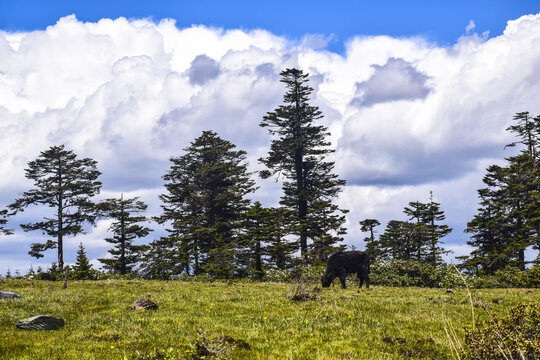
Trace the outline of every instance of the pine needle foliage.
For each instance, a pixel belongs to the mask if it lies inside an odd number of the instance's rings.
[[[347,230],[343,227],[346,210],[341,209],[332,202],[345,184],[345,180],[341,180],[333,171],[335,163],[327,160],[327,156],[335,151],[329,148],[330,143],[327,139],[329,133],[326,127],[317,123],[324,117],[318,107],[310,105],[310,96],[313,90],[308,84],[309,74],[292,67],[281,72],[281,81],[286,87],[283,103],[263,117],[260,126],[268,129],[272,139],[268,156],[258,159],[267,169],[260,172],[260,176],[264,179],[274,176],[283,177],[283,193],[280,204],[292,212],[293,233],[297,236],[301,255],[304,260],[325,261],[329,253],[341,248],[337,244],[342,241],[342,236]],[[309,238],[312,244],[307,244]]]
[[[58,257],[58,267],[62,270],[64,264],[63,255],[64,238],[84,233],[83,224],[94,224],[96,217],[95,204],[91,201],[92,197],[99,193],[102,184],[97,179],[101,173],[97,169],[97,162],[89,158],[79,159],[73,151],[65,149],[64,145],[50,147],[48,150],[43,151],[37,159],[29,162],[25,172],[26,178],[34,181],[34,188],[25,192],[8,207],[16,214],[31,205],[40,205],[55,209],[54,213],[47,216],[41,221],[20,225],[24,231],[40,231],[49,237],[44,243],[35,243],[31,245],[30,255],[37,258],[43,257],[43,252],[50,249],[57,249]]]
[[[148,221],[147,217],[141,214],[147,210],[147,205],[137,197],[125,199],[122,194],[119,199],[115,198],[110,198],[103,201],[97,206],[103,216],[114,219],[108,230],[115,234],[110,238],[104,239],[109,243],[114,244],[114,248],[108,251],[113,257],[98,259],[109,271],[123,275],[133,272],[135,265],[138,263],[141,253],[145,247],[141,245],[133,245],[134,240],[146,236],[153,230],[140,224]]]

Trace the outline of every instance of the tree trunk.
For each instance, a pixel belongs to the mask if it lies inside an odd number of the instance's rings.
[[[307,201],[305,197],[305,191],[303,153],[303,145],[297,145],[296,146],[294,162],[295,161],[296,182],[298,202],[298,217],[300,229],[300,250],[302,259],[307,259],[307,235],[306,222],[305,222],[307,215]],[[300,98],[298,81],[295,88],[296,94],[296,123],[293,132],[293,137],[296,142],[302,135],[299,130],[301,118],[299,96]]]

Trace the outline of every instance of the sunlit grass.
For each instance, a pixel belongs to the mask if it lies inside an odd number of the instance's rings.
[[[19,292],[23,299],[0,299],[0,359],[151,359],[178,359],[221,358],[244,359],[400,359],[404,358],[453,359],[452,347],[459,347],[465,327],[472,325],[472,312],[467,290],[457,290],[449,295],[442,289],[374,287],[370,290],[354,288],[343,290],[336,286],[323,290],[316,299],[302,302],[290,300],[292,284],[259,283],[128,281],[69,282],[67,290],[62,290],[62,284],[38,281],[11,280],[0,282],[0,290]],[[484,289],[472,293],[476,318],[482,319],[492,314],[503,314],[519,302],[540,303],[540,291],[523,289]],[[47,314],[65,319],[66,327],[56,331],[25,331],[14,328],[17,320],[38,314]],[[157,311],[137,311],[130,308],[131,303],[139,298],[148,296],[160,306]],[[205,355],[201,351],[201,344],[211,352]],[[493,302],[493,298],[503,298],[498,302]]]

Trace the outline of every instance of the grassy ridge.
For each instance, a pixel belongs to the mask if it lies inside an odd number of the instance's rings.
[[[448,294],[442,289],[375,287],[369,290],[354,288],[343,290],[336,286],[324,289],[314,301],[290,301],[296,285],[268,283],[221,283],[142,281],[134,280],[72,281],[64,291],[61,283],[21,280],[0,281],[0,290],[18,292],[23,299],[0,299],[0,359],[192,359],[207,358],[260,359],[391,359],[412,358],[453,359],[452,346],[459,347],[466,326],[472,326],[472,310],[477,321],[488,318],[492,314],[502,315],[519,302],[540,303],[540,291],[523,289],[483,289],[470,294],[464,289]],[[16,330],[17,320],[37,314],[46,314],[65,318],[66,325],[62,330],[45,332]],[[160,306],[158,311],[138,311],[130,309],[131,302],[148,295]]]

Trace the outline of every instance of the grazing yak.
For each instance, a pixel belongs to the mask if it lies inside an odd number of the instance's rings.
[[[335,278],[339,277],[342,289],[346,289],[346,274],[356,273],[360,282],[360,289],[365,281],[366,288],[369,288],[369,272],[370,260],[368,254],[362,251],[340,251],[331,255],[330,255],[328,259],[326,273],[321,278],[322,287],[329,287]]]

